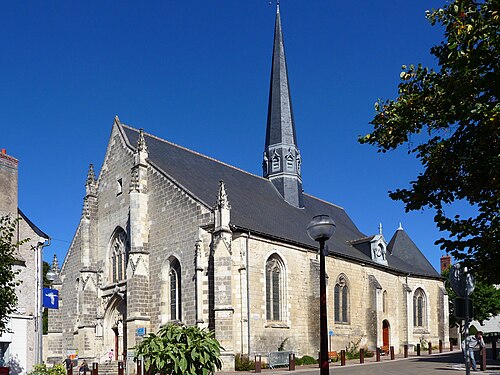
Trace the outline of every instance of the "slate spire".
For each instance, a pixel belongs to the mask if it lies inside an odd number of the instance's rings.
[[[287,202],[296,207],[303,207],[301,171],[301,157],[297,145],[294,119],[288,77],[287,68],[279,8],[278,4],[276,15],[269,99],[267,125],[263,167],[263,175],[269,179]]]

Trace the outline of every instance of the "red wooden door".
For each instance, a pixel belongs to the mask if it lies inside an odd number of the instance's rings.
[[[384,319],[383,324],[383,330],[382,334],[383,338],[383,344],[382,349],[386,352],[388,352],[390,343],[389,344],[390,330],[390,326],[388,321]]]

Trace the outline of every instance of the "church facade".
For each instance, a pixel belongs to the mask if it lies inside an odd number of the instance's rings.
[[[69,350],[77,350],[80,358],[104,361],[112,350],[112,359],[131,360],[134,347],[145,334],[156,332],[160,326],[171,322],[210,328],[224,348],[224,368],[233,368],[235,354],[253,355],[276,351],[280,345],[297,354],[316,356],[319,350],[319,262],[316,243],[307,236],[306,227],[314,215],[327,214],[336,222],[336,233],[327,243],[329,251],[326,261],[327,282],[328,326],[332,332],[331,350],[342,350],[351,342],[369,348],[394,346],[400,352],[406,343],[411,347],[422,340],[448,343],[448,300],[443,280],[400,226],[388,241],[382,233],[367,235],[360,232],[343,208],[309,195],[302,191],[301,156],[297,144],[288,80],[279,8],[276,17],[268,116],[262,178],[124,124],[115,118],[106,154],[98,176],[89,168],[81,220],[54,285],[60,292],[60,310],[50,310],[47,357],[55,359],[65,357]]]

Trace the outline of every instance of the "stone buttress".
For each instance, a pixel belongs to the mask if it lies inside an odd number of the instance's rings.
[[[216,204],[214,208],[215,219],[214,220],[214,230],[212,238],[213,266],[214,272],[213,279],[214,306],[213,323],[215,332],[215,336],[225,350],[221,353],[221,357],[224,363],[224,370],[234,369],[234,355],[235,351],[234,344],[235,339],[234,326],[234,315],[235,311],[233,303],[233,273],[234,265],[232,248],[232,232],[229,225],[231,209],[226,192],[224,182],[220,180],[219,187],[219,191]]]
[[[149,272],[149,251],[148,246],[149,228],[148,205],[148,150],[141,128],[137,145],[134,154],[134,164],[131,170],[130,197],[130,226],[130,248],[128,258],[127,271],[127,317],[126,321],[127,347],[129,349],[136,345],[136,328],[146,328],[146,332],[150,331],[149,303],[150,299]]]
[[[90,164],[87,176],[86,185],[86,192],[83,205],[81,225],[81,239],[80,268],[78,282],[77,300],[79,305],[78,335],[77,339],[80,357],[85,358],[93,357],[95,353],[93,342],[95,338],[95,321],[97,313],[97,307],[95,302],[98,298],[99,289],[97,264],[97,213],[98,209],[97,184],[93,165]]]

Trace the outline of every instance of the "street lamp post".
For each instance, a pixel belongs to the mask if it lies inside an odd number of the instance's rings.
[[[320,247],[319,251],[320,255],[320,375],[329,375],[328,351],[327,316],[326,285],[325,252],[329,251],[325,248],[325,242],[335,233],[336,226],[333,220],[327,215],[318,215],[313,217],[307,228],[308,235],[315,241],[319,242]]]

